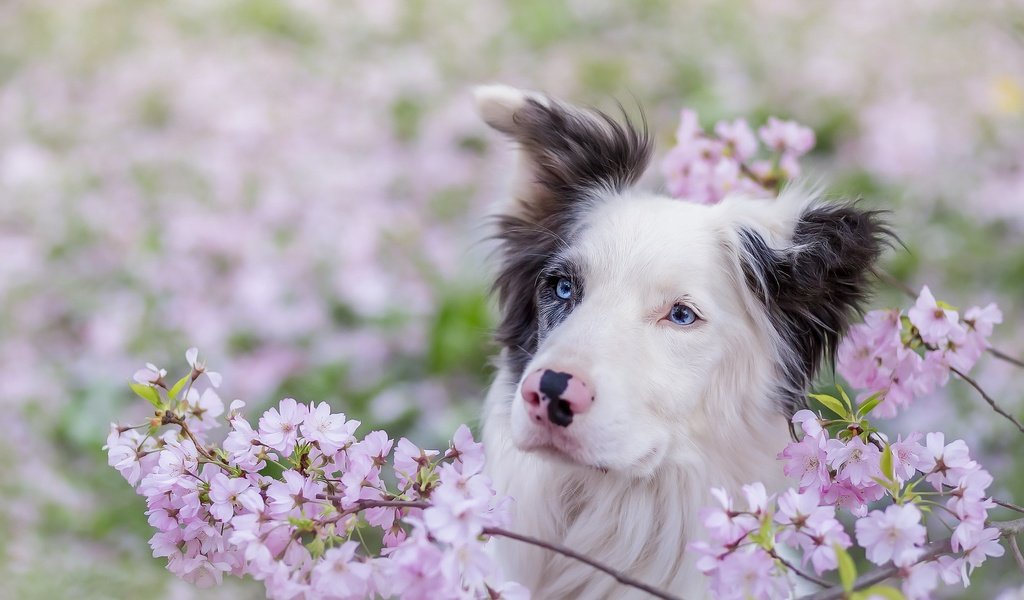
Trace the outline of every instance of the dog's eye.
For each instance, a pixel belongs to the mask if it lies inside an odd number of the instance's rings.
[[[694,310],[687,306],[682,304],[675,304],[671,309],[667,318],[672,322],[679,325],[690,325],[697,321],[697,316]]]
[[[568,279],[563,277],[558,279],[555,285],[555,292],[558,298],[565,300],[569,300],[573,294],[573,283]]]

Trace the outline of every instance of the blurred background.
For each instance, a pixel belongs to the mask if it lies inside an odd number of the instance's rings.
[[[508,149],[477,121],[467,91],[475,83],[498,81],[533,88],[604,108],[645,106],[662,155],[670,147],[680,108],[694,107],[705,122],[745,115],[758,124],[769,114],[795,119],[817,130],[819,142],[805,169],[827,178],[831,190],[889,210],[906,247],[888,255],[887,270],[916,288],[927,282],[939,297],[961,307],[997,301],[1007,317],[994,344],[1024,357],[1020,323],[1024,305],[1024,4],[1010,0],[935,0],[804,2],[797,0],[513,0],[222,0],[5,0],[0,7],[0,440],[0,598],[259,598],[262,587],[243,583],[204,593],[174,579],[150,554],[143,502],[107,463],[101,448],[110,420],[137,421],[147,410],[125,387],[133,371],[148,360],[183,374],[185,349],[194,344],[225,377],[222,397],[246,399],[252,411],[289,394],[305,402],[326,400],[350,416],[429,446],[447,438],[459,422],[475,423],[488,376],[493,309],[487,297],[486,217],[502,199],[510,177]],[[1024,439],[960,382],[920,401],[891,431],[940,430],[967,440],[996,477],[998,495],[1024,503]],[[1022,416],[1024,371],[986,356],[975,370],[979,381],[1011,411]],[[986,564],[969,591],[949,590],[951,597],[989,598],[1022,579],[1010,555]],[[875,306],[906,304],[898,292],[884,289]]]

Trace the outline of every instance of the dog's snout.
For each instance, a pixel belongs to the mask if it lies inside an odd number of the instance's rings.
[[[548,421],[562,427],[566,427],[573,421],[573,416],[588,411],[594,401],[594,397],[583,378],[568,372],[562,372],[549,369],[540,369],[527,376],[522,385],[522,396],[526,404],[527,411],[531,420],[538,422]]]

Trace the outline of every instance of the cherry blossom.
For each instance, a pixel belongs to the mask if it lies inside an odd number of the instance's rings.
[[[882,565],[890,561],[901,566],[908,566],[914,563],[921,554],[921,547],[925,540],[926,531],[921,522],[922,512],[913,504],[901,505],[893,504],[883,511],[873,510],[864,518],[857,521],[856,530],[858,544],[865,548],[868,559],[878,565]]]

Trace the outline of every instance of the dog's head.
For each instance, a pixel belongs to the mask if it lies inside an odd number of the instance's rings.
[[[508,411],[512,438],[521,449],[546,452],[586,466],[651,474],[666,458],[689,447],[739,443],[759,428],[785,428],[784,419],[800,406],[823,358],[830,359],[851,315],[865,299],[869,274],[883,247],[886,231],[876,214],[851,204],[815,203],[811,194],[793,189],[772,200],[731,198],[711,207],[634,190],[653,151],[647,133],[595,111],[579,109],[541,95],[500,86],[477,89],[478,109],[486,122],[516,143],[518,160],[513,201],[498,222],[502,261],[495,285],[502,315],[496,338],[504,348],[504,361],[518,383]]]

